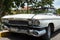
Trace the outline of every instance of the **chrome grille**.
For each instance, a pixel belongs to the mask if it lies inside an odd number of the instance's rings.
[[[12,25],[16,25],[23,26],[26,25],[24,26],[28,25],[28,21],[22,20],[9,20],[9,24]]]

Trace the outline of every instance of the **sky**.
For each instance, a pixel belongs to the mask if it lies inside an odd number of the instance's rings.
[[[53,4],[56,9],[60,8],[60,0],[54,0],[54,4]]]

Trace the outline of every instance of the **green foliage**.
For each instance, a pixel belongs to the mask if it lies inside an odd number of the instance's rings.
[[[60,8],[56,10],[59,15],[60,13]]]
[[[5,0],[3,4],[4,6],[4,11],[8,11],[6,12],[10,11],[10,9],[13,4],[12,2],[14,1],[10,0]]]
[[[13,0],[0,0],[0,18],[2,15],[5,15],[5,12],[7,12],[10,13],[11,9],[10,9],[12,7],[13,3],[12,2],[13,2]],[[4,13],[4,14],[3,14]]]

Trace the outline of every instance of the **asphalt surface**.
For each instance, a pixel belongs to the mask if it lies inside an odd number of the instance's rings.
[[[60,30],[57,30],[57,31],[53,33],[51,40],[60,40]]]
[[[0,40],[43,40],[45,39],[39,38],[38,38],[26,35],[14,33],[13,32],[10,36],[6,37],[0,38]],[[60,30],[57,30],[57,31],[53,33],[51,40],[60,40]]]

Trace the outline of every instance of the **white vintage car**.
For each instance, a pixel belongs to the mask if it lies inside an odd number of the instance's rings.
[[[40,36],[46,37],[46,39],[50,39],[51,34],[58,29],[60,29],[60,16],[59,15],[55,15],[57,14],[53,12],[52,13],[48,13],[38,14],[19,14],[13,15],[9,15],[2,17],[2,23],[3,23],[5,28],[6,28],[11,32],[21,33],[34,36],[36,37],[40,37]],[[50,9],[50,11],[51,11],[51,10]],[[43,35],[44,35],[45,36],[43,36]]]

